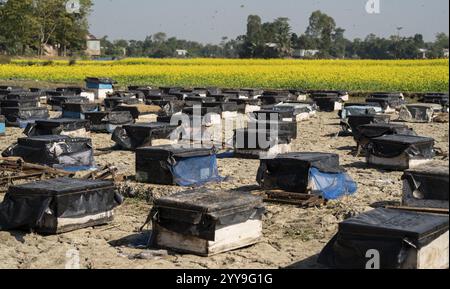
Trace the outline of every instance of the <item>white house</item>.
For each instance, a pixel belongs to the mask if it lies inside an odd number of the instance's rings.
[[[443,49],[443,54],[445,58],[449,58],[449,49]]]
[[[177,57],[186,57],[188,55],[188,51],[186,50],[181,49],[177,49],[175,52]]]
[[[422,49],[419,49],[419,54],[420,54],[422,59],[426,59],[427,58],[427,54],[429,50],[424,48],[420,48]]]
[[[100,39],[97,39],[94,35],[90,34],[88,34],[86,38],[86,46],[87,48],[85,52],[87,56],[91,56],[92,57],[97,56],[101,56],[101,43]]]
[[[293,56],[299,58],[313,57],[317,55],[320,51],[321,50],[305,49],[297,49],[296,51],[295,49]]]

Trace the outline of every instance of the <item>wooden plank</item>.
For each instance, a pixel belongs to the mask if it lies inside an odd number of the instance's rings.
[[[429,213],[440,214],[449,214],[449,209],[431,208],[412,207],[398,206],[385,206],[385,208],[390,209],[402,210],[406,211],[417,212]]]

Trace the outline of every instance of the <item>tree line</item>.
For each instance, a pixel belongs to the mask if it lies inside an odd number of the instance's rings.
[[[234,39],[223,37],[221,43],[216,45],[210,44],[204,45],[194,41],[181,40],[174,37],[169,37],[164,33],[160,32],[148,37],[142,41],[130,40],[132,41],[123,40],[109,41],[107,37],[102,38],[102,46],[106,55],[115,56],[148,57],[176,57],[176,50],[181,49],[189,51],[189,57],[262,58],[286,58],[302,56],[298,54],[301,49],[311,53],[302,55],[306,58],[322,58],[373,59],[411,59],[422,58],[425,49],[427,58],[444,58],[444,49],[449,49],[449,37],[444,33],[438,33],[434,42],[425,42],[421,33],[408,37],[403,37],[398,34],[387,38],[378,37],[372,33],[364,39],[358,39],[350,40],[345,37],[345,29],[338,27],[334,19],[330,16],[320,11],[314,11],[309,18],[309,24],[305,32],[301,34],[294,33],[288,18],[280,17],[271,22],[265,22],[257,15],[249,15],[247,22],[247,33]]]
[[[53,47],[58,50],[60,56],[65,56],[75,54],[84,50],[89,26],[87,18],[91,10],[92,4],[92,0],[79,0],[80,6],[73,14],[66,9],[67,0],[5,0],[0,3],[0,52],[12,55],[44,55],[46,47]]]
[[[186,50],[189,57],[242,58],[288,58],[293,57],[320,58],[375,59],[409,59],[422,58],[424,48],[428,58],[444,58],[444,49],[449,49],[449,38],[445,33],[438,33],[434,42],[425,42],[422,35],[418,34],[408,37],[403,37],[398,34],[387,38],[378,37],[372,33],[364,39],[349,40],[345,36],[345,30],[337,25],[332,17],[320,11],[316,11],[311,14],[306,31],[298,34],[293,31],[288,18],[282,17],[266,23],[257,15],[248,16],[246,34],[233,39],[224,36],[219,44],[204,44],[197,42],[169,37],[161,31],[142,40],[109,40],[107,36],[101,39],[102,55],[112,57],[152,57],[156,58],[177,57],[177,50]],[[46,47],[55,47],[61,56],[82,56],[86,47],[86,37],[89,32],[88,16],[93,5],[91,0],[80,0],[80,7],[78,13],[69,13],[66,9],[67,0],[10,0],[0,2],[0,53],[11,55],[44,55]],[[302,56],[300,51],[307,51]]]

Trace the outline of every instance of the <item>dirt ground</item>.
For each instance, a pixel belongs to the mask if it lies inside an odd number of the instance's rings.
[[[355,145],[353,137],[334,137],[339,130],[339,121],[335,113],[319,113],[316,118],[299,124],[299,136],[293,146],[294,151],[318,151],[338,153],[342,164],[357,183],[359,187],[356,195],[331,202],[322,208],[302,209],[294,206],[267,204],[267,213],[264,218],[264,237],[262,242],[250,247],[207,258],[169,252],[160,256],[154,256],[144,248],[149,236],[150,232],[140,233],[138,229],[144,222],[151,207],[151,202],[154,197],[170,194],[183,190],[179,187],[135,184],[131,182],[122,185],[122,191],[133,198],[127,198],[124,204],[117,209],[115,221],[110,225],[86,229],[55,236],[43,236],[21,232],[0,232],[0,268],[64,268],[67,260],[66,255],[69,250],[78,250],[82,268],[232,268],[236,269],[249,268],[317,268],[316,259],[321,250],[336,232],[338,223],[346,218],[370,209],[375,202],[400,201],[402,185],[401,180],[402,172],[391,172],[367,168],[364,158],[351,155]],[[228,177],[224,183],[209,185],[209,187],[223,190],[258,191],[256,177],[259,160],[225,159],[219,161],[220,175]],[[437,146],[448,156],[449,124],[409,124],[418,134],[435,138]],[[128,175],[134,175],[134,154],[130,152],[116,151],[95,158],[98,165],[113,164]],[[0,150],[4,149],[22,135],[20,129],[7,128],[7,136],[0,138]],[[92,134],[95,149],[109,147],[113,145],[108,134]],[[449,159],[438,156],[434,162],[447,163]],[[5,196],[0,193],[0,200]]]

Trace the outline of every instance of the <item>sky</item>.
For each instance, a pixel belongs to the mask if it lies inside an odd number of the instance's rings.
[[[363,38],[371,33],[384,37],[397,34],[397,27],[403,27],[400,33],[406,37],[420,32],[428,42],[434,39],[436,33],[442,32],[449,33],[449,0],[370,0],[380,2],[380,8],[379,13],[367,13],[366,4],[369,0],[93,0],[94,4],[93,11],[90,18],[91,33],[98,37],[102,37],[106,35],[111,39],[143,40],[146,36],[159,32],[164,32],[169,36],[206,43],[219,43],[224,36],[233,38],[246,33],[247,15],[254,14],[261,16],[263,21],[271,21],[278,17],[289,17],[293,32],[299,34],[304,33],[308,24],[308,18],[314,10],[321,10],[334,18],[338,26],[346,29],[346,37],[350,39]]]

